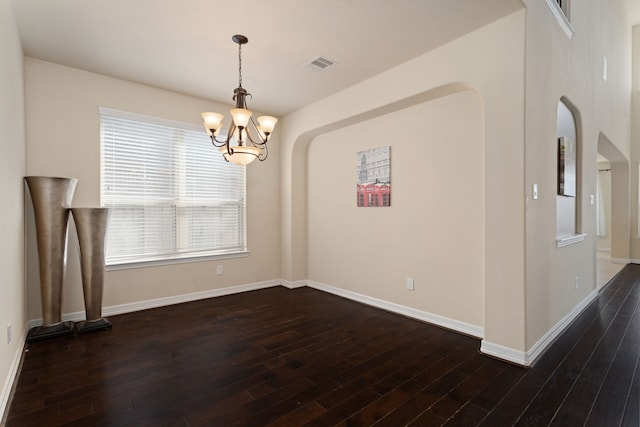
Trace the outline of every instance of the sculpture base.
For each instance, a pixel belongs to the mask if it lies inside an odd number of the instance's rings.
[[[81,334],[93,332],[102,330],[111,329],[112,325],[110,321],[106,318],[100,318],[100,319],[88,321],[82,321],[77,323],[76,328],[78,333]]]
[[[69,335],[73,334],[73,322],[69,321],[65,321],[51,326],[40,326],[32,328],[29,332],[27,336],[27,342],[32,342],[37,341]]]

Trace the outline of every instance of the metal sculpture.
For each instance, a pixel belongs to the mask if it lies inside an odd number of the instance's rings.
[[[69,210],[78,180],[73,178],[29,176],[25,178],[30,192],[34,210],[39,260],[40,284],[43,324],[30,330],[26,341],[33,341],[71,334],[73,333],[73,322],[68,321],[63,322],[61,318],[62,292],[63,280],[66,261],[66,251]]]
[[[102,317],[102,302],[104,282],[105,250],[105,239],[109,213],[108,208],[71,208],[76,227],[80,249],[81,271],[86,317],[85,321],[78,322],[77,329],[79,333],[83,333],[112,328],[109,320]]]

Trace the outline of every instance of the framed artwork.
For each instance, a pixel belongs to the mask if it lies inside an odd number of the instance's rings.
[[[576,143],[566,136],[558,137],[558,195],[570,197],[576,197]]]
[[[391,187],[390,176],[390,160],[391,146],[385,146],[362,151],[357,153],[356,160],[356,172],[357,184],[356,188],[357,204],[358,207],[386,207],[390,206]]]

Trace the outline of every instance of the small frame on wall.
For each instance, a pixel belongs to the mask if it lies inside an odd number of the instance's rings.
[[[357,207],[383,207],[390,206],[391,185],[390,178],[390,158],[391,146],[385,146],[362,151],[357,153],[356,165],[357,187],[356,185],[357,203]]]
[[[574,141],[565,136],[558,137],[558,195],[570,197],[576,197],[576,145]]]

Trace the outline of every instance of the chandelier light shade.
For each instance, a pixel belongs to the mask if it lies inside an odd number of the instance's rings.
[[[239,165],[246,165],[257,159],[264,162],[268,155],[267,143],[277,123],[277,118],[270,116],[262,116],[257,118],[258,125],[252,117],[252,113],[247,107],[246,98],[252,96],[242,86],[242,45],[248,43],[248,38],[242,35],[233,35],[232,40],[239,45],[238,63],[239,79],[238,87],[234,89],[233,99],[235,103],[235,108],[231,109],[232,122],[226,135],[220,136],[224,117],[221,113],[209,112],[202,113],[205,128],[214,146],[219,148],[225,160],[231,163]]]

